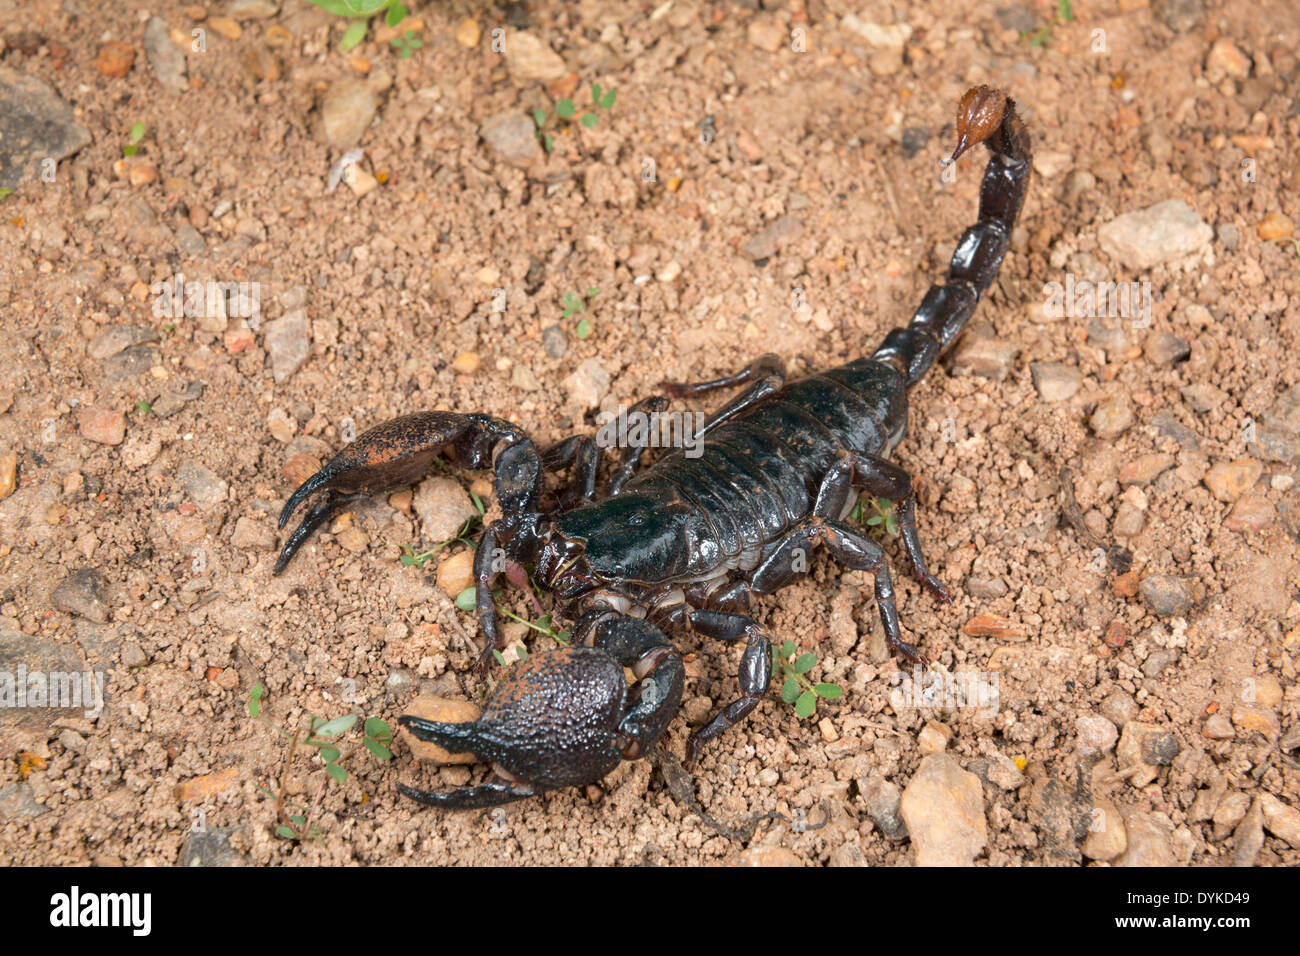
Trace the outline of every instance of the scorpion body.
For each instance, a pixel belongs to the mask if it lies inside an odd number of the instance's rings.
[[[281,527],[307,495],[325,492],[287,541],[275,570],[280,573],[307,537],[333,512],[358,497],[417,481],[444,447],[470,468],[493,465],[502,517],[486,528],[475,555],[476,610],[487,643],[478,665],[483,669],[501,638],[491,587],[511,565],[533,565],[538,584],[558,596],[575,622],[572,645],[541,652],[508,669],[478,721],[460,725],[401,718],[415,736],[496,762],[498,776],[484,785],[437,792],[398,787],[421,803],[450,808],[487,807],[557,787],[595,782],[623,759],[637,758],[662,735],[680,704],[684,680],[681,657],[664,632],[685,629],[728,642],[742,642],[738,696],[692,734],[686,755],[690,763],[702,744],[750,714],[767,690],[771,669],[771,639],[749,612],[752,596],[774,593],[805,569],[807,552],[819,544],[844,566],[870,572],[888,645],[914,664],[927,660],[902,637],[888,563],[879,544],[844,522],[859,488],[896,504],[903,547],[917,577],[936,600],[950,601],[946,588],[927,570],[917,532],[911,476],[887,458],[907,430],[907,393],[959,334],[998,271],[1029,184],[1030,140],[1010,98],[985,86],[969,90],[958,107],[955,158],[982,141],[991,153],[981,186],[978,222],[962,235],[943,283],[931,287],[908,326],[890,331],[874,355],[788,383],[779,357],[764,355],[734,375],[704,383],[663,385],[668,395],[691,396],[742,384],[746,389],[708,418],[695,437],[704,441],[698,458],[676,449],[639,471],[644,445],[621,449],[602,495],[596,492],[601,450],[591,436],[574,436],[542,452],[516,425],[483,415],[428,411],[395,419],[366,432],[293,493],[281,514]],[[545,474],[568,468],[572,483],[557,513],[541,510]],[[668,399],[656,395],[635,407],[652,415],[663,412]],[[636,680],[629,688],[619,665],[630,667]]]

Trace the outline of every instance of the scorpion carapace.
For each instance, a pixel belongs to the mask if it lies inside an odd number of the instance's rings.
[[[435,723],[404,715],[402,721],[417,737],[494,762],[498,776],[482,786],[439,791],[399,788],[422,803],[448,808],[484,808],[553,788],[597,782],[621,760],[639,757],[658,740],[678,710],[684,677],[681,657],[665,633],[684,630],[742,645],[738,696],[692,733],[687,750],[688,764],[704,743],[750,714],[768,689],[772,653],[767,631],[749,612],[752,596],[773,593],[806,569],[803,556],[819,543],[843,566],[870,572],[888,645],[912,663],[927,660],[902,637],[887,558],[878,544],[844,521],[860,489],[895,504],[904,552],[926,591],[941,602],[951,600],[943,584],[927,570],[919,541],[911,476],[886,458],[904,436],[908,390],[958,336],[1001,264],[1028,185],[1031,164],[1029,136],[1009,96],[983,86],[967,91],[958,108],[955,158],[982,141],[991,152],[980,190],[978,222],[963,233],[943,283],[931,286],[908,326],[892,330],[872,356],[788,383],[781,359],[766,354],[735,375],[693,385],[664,383],[668,396],[692,396],[735,385],[745,389],[706,420],[696,436],[695,457],[678,448],[641,468],[645,442],[620,449],[599,495],[600,448],[593,436],[574,436],[542,452],[517,425],[485,415],[435,411],[402,416],[363,433],[292,494],[280,516],[281,528],[310,494],[323,493],[284,545],[274,572],[281,572],[314,529],[351,500],[416,482],[444,449],[469,468],[492,466],[501,517],[487,525],[475,553],[476,611],[486,642],[477,666],[484,669],[501,641],[493,588],[502,572],[531,565],[538,586],[555,594],[574,623],[572,645],[539,652],[505,671],[478,721],[466,724]],[[571,479],[557,508],[542,508],[546,473],[567,470]],[[663,413],[668,399],[651,396],[632,409],[646,414]]]

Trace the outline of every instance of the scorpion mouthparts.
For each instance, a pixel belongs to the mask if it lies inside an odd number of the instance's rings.
[[[1007,109],[1008,97],[1000,91],[982,85],[968,90],[959,103],[957,114],[957,128],[958,142],[948,163],[953,162],[971,148],[993,135],[1001,124]]]

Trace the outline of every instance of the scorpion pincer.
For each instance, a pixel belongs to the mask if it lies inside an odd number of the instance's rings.
[[[1029,136],[1010,96],[981,85],[965,93],[958,108],[955,158],[982,141],[990,154],[980,189],[978,222],[964,231],[943,283],[931,286],[907,327],[892,329],[872,356],[787,383],[781,359],[765,354],[734,375],[698,384],[663,384],[668,396],[693,396],[730,386],[746,387],[702,424],[703,453],[690,457],[677,448],[642,468],[643,446],[620,448],[599,495],[600,450],[593,436],[576,435],[542,452],[517,425],[487,415],[434,411],[401,416],[363,433],[293,493],[279,517],[282,528],[305,498],[322,492],[284,546],[274,570],[278,575],[317,526],[354,499],[414,483],[446,449],[467,468],[492,467],[502,517],[486,526],[475,555],[476,611],[486,643],[477,666],[482,672],[501,638],[492,588],[509,563],[533,567],[538,586],[555,594],[574,623],[572,643],[536,653],[505,671],[478,720],[460,725],[401,717],[416,737],[496,763],[497,776],[484,785],[437,791],[398,788],[423,804],[456,809],[489,807],[555,788],[594,783],[625,759],[639,758],[659,739],[678,710],[685,680],[682,658],[665,633],[687,629],[725,642],[742,643],[738,696],[692,733],[686,753],[689,764],[703,744],[747,717],[768,690],[772,654],[768,632],[749,612],[752,596],[775,593],[804,568],[794,557],[820,544],[844,567],[870,572],[887,644],[911,663],[927,660],[902,637],[887,558],[878,544],[844,521],[859,489],[895,504],[904,552],[926,591],[942,602],[951,598],[927,567],[918,537],[911,475],[887,458],[906,432],[908,391],[957,338],[999,269],[1027,190],[1031,165]],[[542,509],[546,473],[568,469],[569,481],[561,506]],[[668,399],[656,395],[634,409],[649,414],[665,411]]]

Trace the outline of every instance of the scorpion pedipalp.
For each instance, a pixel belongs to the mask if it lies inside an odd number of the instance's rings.
[[[469,753],[495,764],[500,776],[482,786],[429,792],[401,785],[401,792],[425,804],[454,809],[471,809],[498,805],[551,789],[596,783],[622,760],[640,758],[662,735],[679,708],[685,672],[680,655],[657,628],[638,618],[614,617],[597,624],[592,647],[561,646],[537,652],[524,661],[509,666],[477,721],[469,723],[438,723],[407,715],[399,719],[415,736],[455,753]],[[637,681],[628,687],[623,668],[631,668]]]

